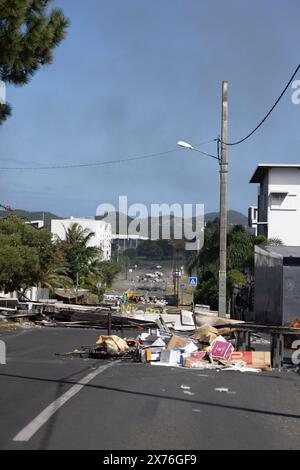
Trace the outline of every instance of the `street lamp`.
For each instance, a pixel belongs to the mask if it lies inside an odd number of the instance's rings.
[[[180,141],[176,143],[178,144],[177,145],[184,149],[191,150],[197,152],[214,159],[218,160],[219,164],[220,162],[220,158],[216,156],[203,151],[199,149],[184,141]]]
[[[177,145],[181,147],[186,149],[195,150],[193,146],[190,144],[184,141],[180,141],[176,143],[178,144]]]
[[[222,152],[221,158],[205,152],[184,141],[178,141],[177,145],[185,149],[198,152],[204,155],[218,160],[220,168],[220,241],[219,256],[220,260],[219,279],[219,295],[218,308],[219,316],[225,318],[226,316],[226,279],[227,275],[226,271],[227,267],[227,262],[226,258],[227,254],[227,172],[228,174],[227,165],[227,160],[224,159],[224,153]],[[216,139],[219,146],[222,141],[220,139]]]

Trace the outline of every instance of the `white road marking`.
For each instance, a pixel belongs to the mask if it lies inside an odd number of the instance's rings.
[[[97,376],[113,365],[121,361],[116,361],[107,364],[98,368],[86,376],[73,386],[65,393],[60,397],[53,402],[48,406],[35,418],[14,437],[12,441],[19,442],[28,442],[34,435],[62,406],[78,393],[80,392],[82,388],[90,382]]]

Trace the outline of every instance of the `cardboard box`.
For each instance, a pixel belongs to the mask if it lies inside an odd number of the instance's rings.
[[[173,335],[170,340],[168,344],[167,348],[169,351],[175,349],[182,349],[189,344],[190,341],[183,338],[179,336]]]
[[[183,348],[185,353],[192,353],[198,351],[199,347],[194,344],[196,343],[190,342]]]
[[[217,338],[218,334],[219,334],[217,329],[213,327],[209,326],[205,327],[203,327],[198,329],[193,336],[193,338],[198,340],[199,342],[204,343],[210,344]]]
[[[155,361],[159,361],[161,356],[161,349],[157,348],[148,348],[143,351],[142,352],[142,362],[147,362],[147,363]]]
[[[249,367],[254,368],[265,370],[271,370],[271,356],[270,352],[262,351],[241,351],[239,352],[233,352],[231,357],[231,361],[242,361],[246,362]]]
[[[180,350],[170,350],[172,351],[167,350],[163,350],[161,353],[160,360],[161,363],[172,365],[178,365],[180,362],[181,357],[181,353]]]
[[[198,352],[194,352],[189,355],[193,358],[199,359],[202,360],[207,356],[207,352],[205,351],[196,351]]]
[[[231,360],[232,356],[233,351],[234,353],[234,348],[231,343],[225,341],[221,341],[215,340],[217,341],[214,341],[211,349],[210,352],[211,357],[215,360],[219,360],[219,359],[227,361]]]
[[[185,359],[184,366],[186,368],[202,368],[208,365],[209,365],[208,361],[201,360],[201,359],[189,356]]]
[[[158,338],[157,340],[152,343],[152,347],[160,347],[165,348],[166,346],[166,344],[162,338]]]

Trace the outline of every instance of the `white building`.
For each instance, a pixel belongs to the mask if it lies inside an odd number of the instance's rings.
[[[6,104],[6,86],[4,82],[2,81],[0,81],[0,104],[2,104],[2,105]]]
[[[255,183],[259,184],[257,214],[257,221],[253,220],[256,216],[255,207],[249,212],[255,214],[252,220],[252,226],[257,226],[257,235],[264,235],[268,238],[275,238],[280,239],[286,246],[300,246],[300,164],[259,164],[249,183]]]
[[[52,234],[58,237],[62,240],[65,240],[66,236],[66,232],[72,225],[77,224],[84,229],[88,229],[95,234],[89,241],[89,246],[95,247],[101,249],[102,255],[102,260],[106,261],[111,259],[111,243],[112,237],[111,226],[109,223],[91,218],[69,218],[71,219],[55,220],[51,220],[51,230]]]
[[[25,224],[30,225],[40,230],[44,228],[45,226],[45,222],[42,220],[36,220],[32,221],[29,221],[25,222]]]
[[[112,237],[113,240],[116,244],[117,245],[120,252],[123,252],[128,249],[137,249],[138,246],[141,241],[145,241],[149,239],[147,237],[139,235],[133,235],[128,234],[128,235],[117,234],[113,234]]]

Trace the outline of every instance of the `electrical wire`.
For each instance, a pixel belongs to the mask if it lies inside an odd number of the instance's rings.
[[[97,162],[91,163],[73,164],[44,166],[34,167],[0,167],[0,171],[35,171],[63,169],[85,168],[89,167],[106,166],[114,164],[122,163],[147,159],[170,154],[180,150],[181,149],[176,149],[167,151],[164,152],[156,153],[140,156],[108,161]]]
[[[55,165],[44,166],[24,167],[0,167],[0,171],[45,171],[61,169],[71,169],[82,168],[95,167],[106,166],[116,164],[120,164],[128,162],[143,160],[148,159],[169,155],[169,154],[184,150],[184,149],[178,148],[162,152],[143,155],[134,157],[130,157],[122,159],[108,161],[96,162],[77,164]],[[197,145],[204,145],[215,141],[215,139],[211,139],[211,140],[203,142]],[[209,154],[199,150],[199,152],[205,154],[203,155],[213,156]]]
[[[228,143],[222,142],[222,143],[227,145],[228,146],[234,146],[242,143],[252,136],[264,123],[268,118],[279,103],[288,89],[294,79],[300,68],[300,64],[299,64],[296,69],[286,86],[272,107],[266,115],[262,120],[255,128],[255,129],[248,134],[248,135],[241,139],[237,141],[232,143]]]

